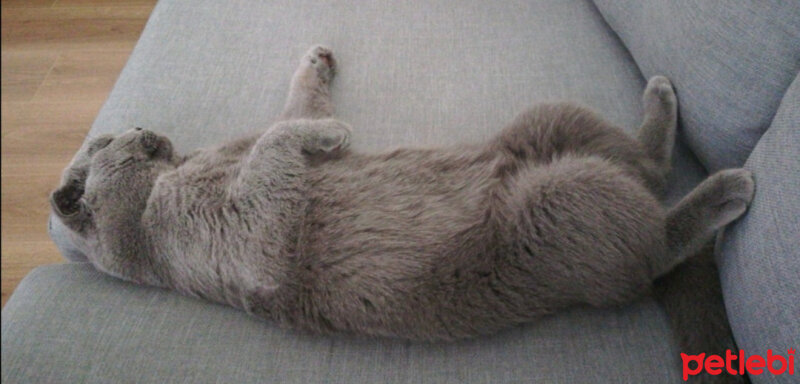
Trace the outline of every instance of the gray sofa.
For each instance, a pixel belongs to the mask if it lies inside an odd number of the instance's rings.
[[[737,3],[718,1],[555,0],[322,2],[306,0],[259,0],[195,1],[162,0],[155,8],[138,44],[89,134],[116,133],[138,125],[164,133],[184,152],[267,127],[281,108],[296,61],[309,46],[318,42],[333,48],[341,66],[333,91],[339,117],[355,126],[353,147],[366,152],[398,146],[436,145],[487,138],[527,105],[544,100],[567,99],[583,102],[631,132],[641,119],[640,95],[649,76],[662,73],[673,79],[680,100],[681,127],[667,204],[672,204],[712,171],[742,165],[754,171],[758,192],[748,213],[719,236],[716,251],[726,306],[737,344],[749,354],[785,353],[789,347],[800,347],[800,99],[800,1]],[[21,283],[2,311],[2,383],[251,383],[274,382],[299,383],[490,383],[513,382],[576,383],[660,383],[681,382],[680,353],[662,307],[649,298],[620,309],[602,310],[579,308],[492,336],[451,344],[430,344],[381,339],[308,335],[276,328],[236,310],[165,291],[122,282],[96,272],[66,238],[59,222],[51,219],[51,235],[70,263],[37,268]],[[797,382],[796,376],[764,374],[750,377],[756,383]]]

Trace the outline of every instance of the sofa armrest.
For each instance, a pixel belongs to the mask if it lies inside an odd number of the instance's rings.
[[[800,236],[800,75],[789,88],[771,125],[746,162],[745,167],[754,173],[756,184],[755,197],[747,213],[727,228],[720,238],[717,255],[727,311],[737,344],[747,353],[765,355],[768,349],[785,355],[788,348],[797,348],[800,337]],[[754,383],[793,381],[788,375],[774,376],[767,374],[751,377]]]

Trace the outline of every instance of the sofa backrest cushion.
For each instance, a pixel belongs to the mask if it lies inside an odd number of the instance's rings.
[[[756,0],[741,1],[703,0],[669,1],[657,0],[594,0],[610,27],[619,35],[646,77],[661,74],[670,78],[676,86],[681,105],[680,110],[681,121],[688,143],[709,171],[741,166],[769,125],[785,91],[800,69],[800,1]]]
[[[768,348],[785,357],[788,349],[800,347],[800,242],[800,77],[797,78],[788,91],[770,127],[756,147],[744,166],[754,172],[756,187],[755,197],[745,216],[735,222],[721,235],[717,256],[726,306],[736,342],[746,353],[766,355]],[[791,382],[792,378],[765,374],[751,377],[754,383],[779,382]]]

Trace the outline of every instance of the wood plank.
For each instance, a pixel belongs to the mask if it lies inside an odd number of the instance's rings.
[[[1,0],[0,5],[4,8],[44,8],[51,7],[57,0]]]
[[[41,8],[3,8],[0,38],[4,50],[56,50],[60,51],[77,50],[132,50],[153,7],[149,6],[132,6],[130,7],[63,7]]]
[[[112,89],[118,75],[127,61],[130,52],[124,51],[99,52],[94,51],[78,51],[64,53],[55,62],[52,69],[42,83],[32,100],[36,102],[67,102],[75,99],[77,95],[82,99],[93,104],[99,101],[104,101]]]
[[[14,161],[3,163],[3,167],[17,161],[23,161],[26,156],[38,160],[45,156],[71,156],[83,140],[104,101],[105,100],[82,100],[74,102],[2,103],[2,151],[3,159],[7,158]]]
[[[50,211],[49,204],[49,194],[59,184],[60,174],[53,171],[61,167],[45,166],[33,162],[28,167],[19,166],[4,167],[2,181],[4,188],[2,195],[2,241],[4,246],[19,242],[23,243],[33,240],[50,240],[47,231],[47,223]],[[4,173],[10,168],[16,168],[16,174],[10,175]],[[18,172],[26,167],[31,173]],[[3,253],[3,258],[10,257],[17,257]]]
[[[2,63],[0,67],[1,81],[0,95],[3,102],[10,101],[27,101],[31,100],[58,58],[58,53],[43,51],[39,52],[9,52],[3,51],[1,55],[2,59]]]
[[[116,6],[154,6],[157,0],[55,0],[52,7],[93,7],[113,5]]]

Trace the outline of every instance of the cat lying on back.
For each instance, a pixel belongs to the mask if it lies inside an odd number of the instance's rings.
[[[635,139],[586,109],[568,104],[539,105],[525,112],[487,143],[435,149],[401,149],[377,155],[348,152],[351,127],[333,118],[329,87],[336,65],[330,50],[316,46],[304,57],[295,75],[282,118],[262,134],[180,156],[167,138],[139,127],[117,136],[97,136],[80,151],[65,172],[62,185],[51,195],[52,208],[95,267],[121,279],[170,289],[230,305],[288,326],[315,331],[340,331],[415,339],[455,339],[486,334],[573,306],[618,306],[647,294],[653,281],[699,250],[715,231],[743,214],[755,188],[750,173],[741,169],[722,171],[708,178],[672,209],[666,210],[658,201],[669,167],[676,126],[677,100],[667,78],[652,77],[644,93],[645,118]]]

